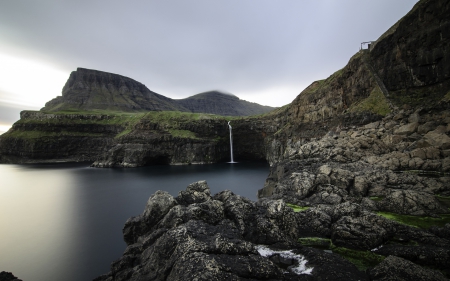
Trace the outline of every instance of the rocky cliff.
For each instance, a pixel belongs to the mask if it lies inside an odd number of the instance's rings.
[[[79,136],[78,143],[98,140],[94,155],[96,167],[124,166],[129,167],[154,163],[209,163],[226,159],[229,154],[228,130],[226,124],[230,120],[233,127],[236,158],[257,160],[266,159],[271,165],[269,176],[259,194],[259,202],[253,202],[225,190],[212,196],[205,181],[194,183],[175,198],[160,190],[149,198],[143,214],[128,220],[123,230],[127,247],[122,257],[111,264],[111,271],[95,280],[408,280],[446,280],[450,275],[450,117],[449,26],[450,2],[442,0],[422,0],[403,18],[375,42],[370,50],[363,50],[354,55],[344,67],[326,79],[314,82],[289,105],[261,116],[237,118],[226,118],[212,115],[174,112],[134,113],[77,115],[24,112],[23,117],[0,141],[2,159],[31,157],[41,151],[62,151],[68,155],[83,155],[84,145],[59,146],[59,137],[63,142]],[[195,103],[199,96],[183,106]],[[88,136],[93,131],[98,135]]]
[[[226,190],[211,197],[206,182],[195,182],[175,198],[159,191],[150,197],[142,215],[128,219],[123,230],[128,247],[120,259],[112,263],[111,271],[97,280],[311,280],[448,280],[450,259],[450,153],[450,94],[448,64],[449,21],[450,3],[442,0],[430,1],[422,0],[402,19],[374,43],[370,51],[365,49],[353,56],[345,67],[324,80],[314,82],[289,105],[264,116],[233,121],[236,132],[250,132],[254,137],[252,156],[263,152],[271,165],[271,172],[256,204]]]
[[[45,107],[40,110],[44,112],[73,111],[100,110],[133,112],[156,111],[177,111],[199,113],[207,113],[228,116],[243,116],[260,114],[268,112],[274,109],[273,107],[265,106],[241,100],[236,96],[215,91],[202,93],[185,99],[174,100],[150,91],[146,86],[130,78],[115,74],[90,69],[78,68],[77,71],[72,72],[62,91],[62,95],[46,103]]]

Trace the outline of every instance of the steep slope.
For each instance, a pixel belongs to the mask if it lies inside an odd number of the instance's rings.
[[[273,107],[265,106],[239,99],[239,98],[233,95],[224,93],[217,91],[209,91],[192,96],[185,99],[177,100],[178,104],[192,112],[197,113],[208,113],[226,116],[245,116],[256,115],[266,113],[276,108]]]

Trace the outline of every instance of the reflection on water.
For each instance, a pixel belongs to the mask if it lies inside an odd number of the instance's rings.
[[[0,271],[10,271],[23,280],[34,280],[38,281],[51,280],[89,280],[108,271],[111,262],[120,257],[125,247],[122,237],[122,228],[127,218],[141,213],[149,196],[157,190],[165,190],[175,196],[190,183],[200,180],[207,180],[213,194],[226,189],[254,200],[258,189],[262,188],[268,173],[268,165],[261,163],[240,163],[231,165],[223,164],[179,166],[157,166],[128,169],[103,169],[89,168],[87,164],[0,165],[0,224]]]

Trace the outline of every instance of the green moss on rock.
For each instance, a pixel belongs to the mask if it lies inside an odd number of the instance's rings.
[[[364,112],[369,112],[384,116],[391,112],[386,98],[379,87],[377,85],[372,91],[368,97],[358,103],[354,104],[349,108],[349,112],[355,112],[359,113]]]
[[[418,216],[402,215],[393,213],[385,212],[378,212],[377,214],[391,220],[407,225],[419,228],[427,229],[433,226],[443,227],[446,223],[450,223],[450,214],[440,215],[440,218],[429,217],[423,216]]]
[[[330,239],[317,237],[303,237],[298,239],[298,242],[304,246],[313,247],[317,248],[330,249],[330,248],[332,244]]]
[[[294,204],[286,203],[287,206],[292,208],[294,211],[295,212],[305,211],[306,210],[310,208],[311,207],[302,207]]]
[[[385,257],[374,253],[370,251],[365,251],[355,250],[347,248],[341,247],[332,247],[332,252],[340,255],[355,265],[360,271],[364,271],[369,268],[377,265],[385,259]]]

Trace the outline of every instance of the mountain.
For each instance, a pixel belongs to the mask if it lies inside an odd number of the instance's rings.
[[[77,70],[72,72],[68,80],[62,90],[62,95],[46,103],[45,107],[41,111],[81,110],[92,110],[94,109],[120,111],[141,111],[186,110],[178,105],[174,100],[150,91],[145,85],[130,78],[116,74],[101,71],[82,68],[77,68]]]
[[[209,91],[192,96],[185,99],[177,100],[178,104],[192,112],[197,113],[208,113],[226,116],[245,116],[256,115],[266,113],[274,109],[275,107],[265,106],[239,99],[238,97],[231,94],[224,93],[217,91]]]
[[[207,113],[228,116],[244,116],[262,114],[271,111],[275,107],[264,106],[242,100],[233,95],[221,93],[217,91],[207,92],[183,99],[179,100],[171,99],[151,91],[145,85],[130,78],[116,74],[82,68],[78,68],[77,71],[72,72],[62,91],[62,95],[46,103],[42,111],[47,112],[52,112],[68,110],[80,111],[99,110],[121,111],[132,112],[155,111],[176,111],[200,113]]]

